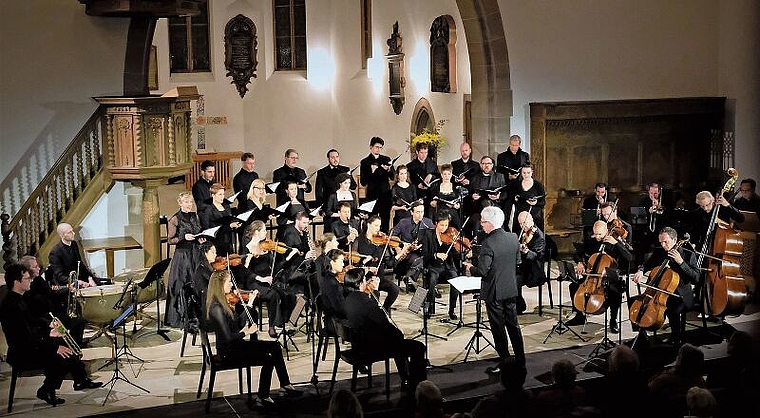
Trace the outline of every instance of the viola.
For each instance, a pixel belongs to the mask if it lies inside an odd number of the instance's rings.
[[[392,248],[398,248],[403,246],[404,242],[397,236],[390,236],[384,233],[380,232],[380,233],[373,235],[371,241],[375,246],[384,246],[388,245]]]
[[[351,265],[354,264],[358,264],[367,258],[371,258],[371,261],[377,261],[377,258],[372,256],[362,254],[354,252],[347,252],[343,251],[343,254],[346,259]]]
[[[618,219],[614,219],[608,223],[608,234],[614,238],[622,243],[627,249],[631,250],[633,249],[626,239],[628,236],[628,232],[624,225],[622,220]]]
[[[603,244],[600,251],[589,257],[586,267],[586,279],[579,286],[573,297],[573,304],[576,309],[587,314],[597,314],[606,310],[606,304],[604,282],[605,271],[609,268],[617,268],[617,263],[615,259],[603,251]]]
[[[247,303],[250,299],[255,291],[239,290],[233,290],[225,295],[228,303],[233,308],[238,302],[242,301]],[[255,294],[253,297],[255,298]]]
[[[238,254],[229,254],[229,257],[220,256],[216,257],[215,261],[211,263],[214,270],[219,271],[228,269],[228,267],[233,266],[237,266],[241,265],[243,261],[243,257]]]
[[[527,245],[532,239],[535,233],[538,228],[534,225],[527,232],[526,230],[522,236],[522,238],[520,244],[523,245]]]
[[[288,246],[283,243],[273,241],[269,239],[265,239],[259,243],[259,247],[264,251],[273,251],[279,254],[284,254],[292,250],[293,247]],[[303,255],[303,252],[299,250],[298,253],[299,255]]]
[[[470,250],[471,244],[469,239],[460,235],[460,232],[456,228],[449,226],[444,232],[439,235],[442,243],[450,245],[453,244],[455,250],[460,253],[465,252]]]

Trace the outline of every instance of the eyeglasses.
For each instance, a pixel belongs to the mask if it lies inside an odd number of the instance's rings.
[[[253,188],[259,190],[266,190],[265,187],[258,187],[254,186]]]
[[[753,190],[749,189],[740,189],[741,192],[750,192]]]

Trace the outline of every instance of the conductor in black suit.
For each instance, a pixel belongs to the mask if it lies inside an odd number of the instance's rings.
[[[515,234],[507,232],[502,228],[504,221],[504,212],[496,206],[489,206],[482,210],[480,220],[481,226],[486,235],[478,255],[478,262],[477,266],[465,262],[465,268],[470,275],[482,277],[480,296],[485,302],[496,350],[502,362],[510,355],[507,343],[507,333],[512,344],[516,360],[525,368],[525,357],[523,337],[519,326],[516,308],[518,293],[516,274],[516,268],[520,258],[519,243]],[[496,375],[500,373],[499,365],[486,368],[486,373]]]

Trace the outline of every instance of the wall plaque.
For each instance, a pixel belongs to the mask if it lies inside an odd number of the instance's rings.
[[[386,59],[388,60],[389,72],[389,98],[395,113],[399,115],[402,111],[405,100],[405,96],[404,89],[405,85],[404,66],[404,55],[402,51],[402,38],[399,34],[398,27],[398,20],[393,24],[393,32],[387,42],[389,49]]]
[[[256,28],[252,20],[240,14],[230,20],[225,27],[225,66],[227,71],[226,76],[231,76],[233,80],[231,83],[235,85],[241,98],[243,98],[248,89],[247,84],[251,82],[251,78],[256,76],[256,72],[257,62],[256,58],[257,52],[257,45]]]

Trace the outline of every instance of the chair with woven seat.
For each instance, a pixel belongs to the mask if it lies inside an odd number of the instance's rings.
[[[371,354],[355,348],[353,342],[351,348],[347,349],[342,349],[336,338],[336,349],[338,358],[353,366],[352,367],[351,392],[356,391],[359,370],[362,366],[366,367],[368,387],[372,388],[372,364],[381,361],[385,361],[385,391],[386,399],[390,399],[390,355],[385,355]],[[355,332],[346,320],[333,319],[333,323],[336,335],[345,342],[352,342],[354,338]],[[337,360],[333,368],[332,381],[329,393],[333,392],[339,362]]]
[[[210,413],[210,408],[214,385],[216,377],[216,373],[220,371],[237,369],[238,373],[239,391],[242,396],[243,393],[242,378],[242,370],[246,369],[248,402],[252,402],[251,385],[251,365],[245,365],[229,363],[225,362],[219,355],[213,353],[207,331],[201,328],[199,331],[203,356],[203,361],[196,398],[200,398],[206,369],[210,372],[208,392],[205,408],[206,413]]]

